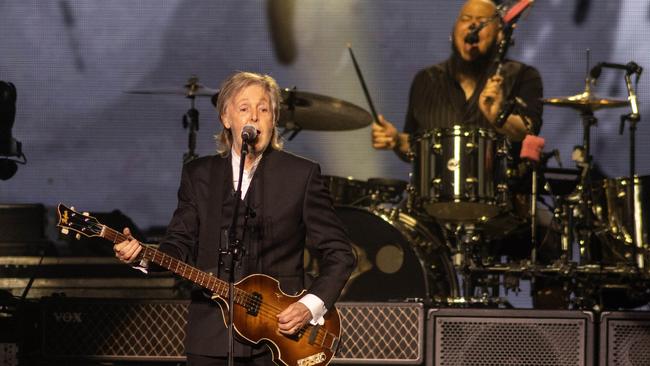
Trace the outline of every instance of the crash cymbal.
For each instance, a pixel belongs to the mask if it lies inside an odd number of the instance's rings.
[[[562,107],[567,107],[579,110],[584,110],[593,111],[605,108],[614,108],[625,107],[630,103],[626,100],[618,100],[614,99],[600,98],[587,91],[583,92],[583,93],[572,96],[541,99],[544,104]]]
[[[350,130],[362,128],[371,124],[373,119],[368,111],[352,103],[335,98],[327,96],[285,88],[281,90],[281,102],[278,126],[293,130],[337,131]],[[216,105],[218,94],[215,94],[211,99],[213,105]]]
[[[198,82],[198,78],[192,76],[183,87],[160,87],[141,89],[135,89],[127,91],[126,93],[131,94],[167,95],[183,95],[189,98],[196,97],[211,97],[218,93],[217,89],[206,87]]]

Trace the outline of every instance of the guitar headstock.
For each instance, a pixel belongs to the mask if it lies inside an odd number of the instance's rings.
[[[59,204],[57,209],[58,219],[57,227],[61,228],[61,232],[67,235],[71,230],[77,233],[76,238],[79,239],[82,235],[88,237],[101,236],[103,225],[94,217],[90,216],[87,212],[81,213],[76,212],[73,208],[69,208],[62,204]]]

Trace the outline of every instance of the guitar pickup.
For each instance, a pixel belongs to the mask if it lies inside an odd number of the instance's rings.
[[[318,334],[318,332],[321,327],[320,325],[313,325],[309,337],[309,341],[308,339],[309,344],[314,344],[316,338]]]
[[[259,312],[262,300],[262,296],[260,293],[254,292],[251,294],[251,298],[247,301],[245,306],[246,308],[247,314],[254,316],[257,316]]]

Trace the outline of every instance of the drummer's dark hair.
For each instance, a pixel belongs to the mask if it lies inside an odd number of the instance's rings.
[[[228,106],[234,97],[245,88],[252,85],[259,85],[266,91],[270,99],[272,109],[274,129],[270,144],[273,149],[280,150],[283,148],[283,143],[277,130],[277,122],[279,118],[280,106],[280,89],[275,79],[268,75],[249,72],[238,71],[232,75],[222,83],[217,100],[216,107],[221,120],[225,114]],[[233,139],[231,130],[224,127],[215,137],[217,144],[217,152],[222,156],[228,156],[232,147]]]

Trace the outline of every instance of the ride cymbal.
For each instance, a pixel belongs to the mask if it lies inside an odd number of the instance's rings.
[[[197,97],[211,97],[218,93],[219,90],[207,87],[199,83],[199,79],[195,77],[191,77],[183,87],[159,87],[140,89],[135,89],[127,91],[126,93],[131,94],[167,95],[183,95],[189,98]]]

